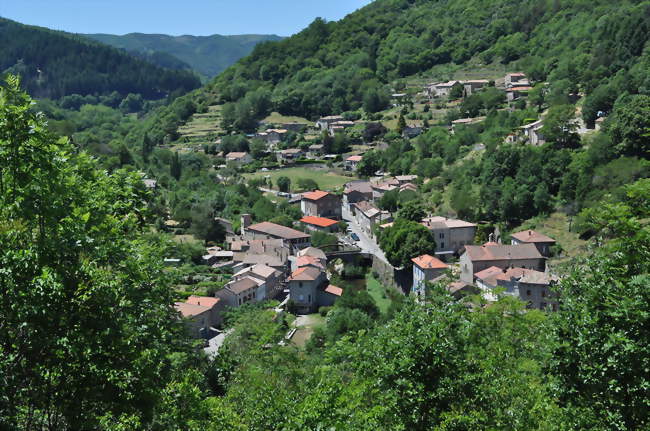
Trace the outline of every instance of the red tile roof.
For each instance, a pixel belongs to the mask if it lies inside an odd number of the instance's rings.
[[[176,302],[175,304],[175,308],[184,318],[188,318],[202,314],[211,310],[211,308],[206,306],[191,304],[190,303]]]
[[[521,86],[517,87],[513,87],[508,89],[508,91],[529,91],[533,89],[532,87],[528,86]]]
[[[449,266],[438,259],[432,256],[428,255],[423,255],[412,259],[413,263],[419,267],[425,269],[445,269]]]
[[[490,267],[474,274],[474,278],[481,280],[486,283],[492,286],[496,287],[497,283],[497,279],[503,274],[503,270],[501,268],[494,266]]]
[[[471,261],[512,260],[519,260],[542,259],[544,258],[533,244],[522,244],[520,245],[503,245],[473,246],[469,245],[465,246],[466,253],[469,257]]]
[[[316,191],[304,193],[302,195],[303,199],[312,200],[319,200],[331,194],[328,192],[318,190]]]
[[[362,156],[356,155],[355,155],[347,158],[346,161],[356,162],[360,162],[362,160]]]
[[[301,219],[300,218],[300,222],[321,227],[329,227],[334,225],[338,223],[337,221],[330,219],[321,217],[311,216],[306,216]]]
[[[320,268],[325,269],[324,265],[321,260],[315,257],[309,256],[299,256],[297,259],[297,267],[300,268],[307,266],[315,266]]]
[[[342,296],[343,292],[343,289],[339,287],[331,285],[328,285],[326,289],[325,287],[325,292],[332,294],[336,296]]]
[[[555,243],[555,240],[547,236],[535,231],[531,230],[527,230],[512,234],[511,237],[521,242],[528,243],[538,243],[536,242],[545,243]]]

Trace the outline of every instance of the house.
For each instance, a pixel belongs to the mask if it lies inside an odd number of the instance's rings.
[[[327,279],[325,271],[312,266],[305,266],[295,270],[287,280],[289,288],[290,298],[299,313],[313,313],[323,306],[330,306],[344,293],[341,288],[331,285]]]
[[[147,178],[143,179],[143,181],[144,184],[147,189],[154,190],[157,188],[157,181],[154,179],[146,179]]]
[[[265,264],[256,264],[256,265],[245,268],[233,275],[233,280],[236,280],[248,277],[254,280],[257,280],[258,287],[256,296],[258,301],[274,298],[282,291],[281,278],[283,274],[282,272]]]
[[[213,219],[223,227],[226,234],[227,235],[233,235],[234,233],[232,222],[224,218],[216,217]]]
[[[175,308],[184,320],[187,328],[190,335],[196,338],[206,338],[210,332],[210,328],[217,326],[221,323],[221,312],[223,309],[223,304],[220,298],[210,297],[202,297],[193,295],[188,298],[186,302],[175,302]]]
[[[511,242],[513,245],[524,244],[534,244],[542,256],[546,257],[550,257],[551,248],[556,242],[555,240],[541,233],[531,230],[526,230],[524,231],[518,232],[511,235]]]
[[[545,259],[533,244],[509,245],[491,244],[480,246],[475,246],[469,245],[465,246],[465,253],[460,257],[461,281],[474,284],[475,274],[493,266],[503,269],[511,267],[517,267],[541,271],[545,271]]]
[[[322,144],[313,144],[308,147],[308,157],[315,159],[316,159],[323,155],[324,153],[324,145]]]
[[[399,192],[401,193],[407,191],[417,192],[418,189],[417,186],[411,183],[407,183],[402,185],[399,187]]]
[[[284,129],[298,133],[299,133],[305,130],[308,126],[307,124],[294,122],[289,122],[291,123],[284,123],[280,126]]]
[[[224,286],[224,288],[216,292],[215,296],[225,302],[225,305],[232,307],[238,307],[245,304],[258,302],[258,288],[260,284],[259,280],[246,276],[230,282]]]
[[[298,257],[309,256],[314,257],[318,259],[326,261],[327,259],[326,254],[321,250],[317,248],[313,247],[308,247],[299,251],[297,254]]]
[[[351,205],[358,202],[365,201],[373,201],[373,191],[371,183],[367,181],[354,181],[346,184],[343,193],[343,205],[348,211],[352,211]]]
[[[277,159],[279,163],[290,163],[305,157],[305,154],[303,150],[299,148],[291,148],[276,152]]]
[[[356,171],[359,164],[363,158],[362,156],[351,156],[346,159],[345,160],[345,164],[344,162],[346,172],[347,171]]]
[[[506,89],[514,87],[527,86],[531,86],[525,74],[519,72],[517,73],[510,73],[505,76],[505,85]]]
[[[463,247],[474,243],[477,225],[466,221],[436,216],[423,219],[421,224],[428,228],[433,234],[436,244],[436,250],[435,254],[439,257],[452,255],[458,253]]]
[[[552,289],[557,279],[544,272],[523,268],[511,268],[503,269],[493,266],[475,274],[476,282],[477,287],[481,290],[482,295],[489,301],[494,301],[498,299],[497,294],[498,292],[518,298],[527,304],[527,308],[533,309],[558,311],[558,296]]]
[[[452,135],[456,131],[458,127],[466,126],[479,123],[485,120],[486,117],[477,117],[473,118],[465,118],[454,120],[451,123],[451,129]]]
[[[303,193],[301,201],[301,211],[306,216],[322,217],[334,219],[341,219],[342,210],[341,209],[341,200],[340,196],[327,192],[318,190],[311,192]]]
[[[233,263],[234,254],[235,253],[231,251],[217,250],[213,248],[206,249],[206,254],[202,256],[202,262],[206,265],[214,267],[220,267],[227,266]]]
[[[342,116],[327,116],[321,118],[316,122],[316,126],[322,130],[327,130],[329,129],[331,124],[339,121],[343,121],[344,120]]]
[[[267,143],[271,145],[275,145],[283,141],[288,134],[288,130],[284,129],[266,129],[266,139]]]
[[[432,281],[444,274],[444,272],[450,267],[435,257],[426,254],[412,259],[413,265],[413,279],[412,292],[418,297],[424,297],[425,293],[425,283]]]
[[[420,135],[423,131],[422,127],[416,126],[408,125],[403,129],[402,134],[402,136],[409,139],[414,138]]]
[[[264,222],[244,227],[246,239],[252,240],[261,239],[280,239],[291,248],[300,249],[310,246],[310,235],[288,227],[269,222]]]
[[[330,233],[338,231],[338,221],[327,218],[311,216],[306,216],[300,219],[300,221],[307,229],[314,231],[318,231]]]
[[[240,270],[254,265],[263,264],[279,271],[283,274],[287,274],[289,260],[292,250],[282,239],[258,239],[256,240],[236,240],[230,243],[230,247],[233,254],[233,269]]]
[[[383,211],[377,208],[369,202],[365,201],[353,203],[352,207],[357,224],[368,234],[372,234],[372,227],[376,224],[380,225],[392,221],[392,215],[387,211]]]
[[[533,88],[529,86],[517,86],[515,87],[511,87],[506,90],[506,98],[508,102],[512,102],[518,100],[523,97],[527,97],[528,93]]]
[[[429,87],[429,97],[448,97],[452,89],[459,82],[457,81],[454,80],[443,83],[434,84]]]
[[[226,161],[234,163],[239,166],[251,163],[252,161],[252,157],[246,152],[231,152],[226,155]]]
[[[460,83],[463,85],[465,98],[466,97],[470,96],[477,91],[489,85],[489,80],[467,80]]]
[[[372,184],[373,194],[373,199],[375,202],[382,198],[387,192],[394,190],[399,188],[399,181],[394,178],[388,180],[380,182],[374,183]]]
[[[541,131],[543,127],[543,120],[538,120],[538,121],[531,123],[520,128],[523,131],[525,138],[530,145],[537,146],[543,145],[545,143],[545,139]]]
[[[400,186],[417,181],[418,177],[417,175],[399,175],[394,177],[397,181],[399,186]]]

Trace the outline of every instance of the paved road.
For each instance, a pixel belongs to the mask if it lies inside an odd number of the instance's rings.
[[[207,355],[209,359],[210,358],[215,357],[219,349],[223,344],[227,336],[232,332],[232,328],[227,331],[221,333],[209,340],[209,346],[203,349]]]
[[[383,252],[377,244],[374,238],[372,238],[361,229],[352,215],[347,210],[343,209],[342,215],[344,220],[347,222],[352,232],[358,235],[360,240],[356,243],[358,247],[360,247],[363,253],[369,253],[375,255],[388,264],[388,261]]]

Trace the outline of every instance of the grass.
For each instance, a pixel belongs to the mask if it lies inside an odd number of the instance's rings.
[[[214,105],[208,107],[208,112],[194,114],[188,122],[184,126],[179,127],[178,131],[182,138],[185,138],[190,141],[197,142],[202,141],[206,143],[214,140],[213,137],[222,132],[220,125],[221,121],[221,113],[222,105]]]
[[[303,325],[297,327],[297,330],[291,339],[294,344],[300,347],[304,347],[306,343],[309,339],[316,328],[325,326],[326,322],[324,317],[317,313],[315,313],[306,316],[303,322],[302,321]]]
[[[277,112],[273,112],[262,121],[266,123],[299,123],[304,124],[313,125],[314,123],[302,117],[290,116],[284,116]]]
[[[366,284],[368,292],[375,302],[382,314],[385,314],[388,310],[390,306],[392,301],[388,296],[386,292],[386,288],[377,280],[373,276],[369,274],[366,280],[367,280]]]
[[[322,168],[312,166],[308,167],[295,167],[264,172],[259,171],[253,174],[245,174],[246,179],[258,178],[262,178],[268,175],[275,187],[277,180],[280,176],[285,176],[291,179],[292,190],[296,187],[298,179],[302,178],[315,180],[320,189],[331,191],[340,188],[346,183],[358,179],[354,176],[345,176],[331,171],[327,168]]]

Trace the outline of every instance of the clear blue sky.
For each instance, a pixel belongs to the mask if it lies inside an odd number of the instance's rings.
[[[349,13],[371,2],[371,0],[0,0],[0,16],[24,23],[77,33],[99,33],[122,34],[133,32],[151,33],[204,35],[217,34],[275,34],[286,36],[296,33],[305,27],[317,17],[333,20],[340,19]]]

